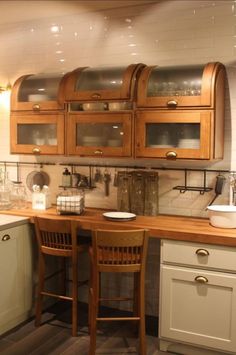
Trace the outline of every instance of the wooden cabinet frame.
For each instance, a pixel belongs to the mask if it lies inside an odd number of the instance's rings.
[[[65,110],[64,87],[66,78],[67,78],[68,74],[66,74],[61,80],[58,90],[58,93],[57,98],[55,101],[51,101],[29,102],[25,101],[25,102],[18,101],[19,92],[21,87],[22,82],[28,77],[32,76],[30,75],[25,75],[17,79],[14,85],[11,96],[11,111],[34,111],[36,112],[54,110]]]
[[[133,115],[131,112],[127,113],[86,113],[70,112],[67,117],[67,155],[91,156],[95,156],[97,157],[101,156],[112,157],[132,157],[132,144],[133,140],[132,137]],[[123,147],[116,147],[84,146],[76,146],[76,127],[77,123],[91,124],[96,123],[100,124],[113,123],[122,123],[124,131],[123,140]]]
[[[135,158],[165,158],[166,160],[169,151],[173,151],[176,155],[176,159],[209,159],[213,158],[213,136],[214,128],[213,111],[197,111],[177,111],[173,112],[163,111],[138,111],[136,114],[136,131]],[[174,123],[200,123],[200,149],[184,149],[176,147],[170,148],[160,148],[146,147],[146,124],[151,123],[165,123],[169,124]],[[219,145],[222,142],[218,142]]]
[[[11,121],[10,130],[11,138],[10,143],[11,153],[26,154],[64,154],[65,151],[64,146],[64,133],[65,127],[64,118],[64,114],[56,113],[39,114],[21,113],[23,114],[15,113],[11,113]],[[40,125],[47,124],[55,124],[57,133],[57,145],[42,145],[38,146],[33,144],[19,144],[17,139],[18,135],[18,125],[23,124],[35,125],[34,124]]]
[[[137,104],[138,107],[160,107],[164,108],[168,107],[168,101],[176,101],[177,103],[176,108],[191,107],[200,107],[213,108],[214,106],[217,95],[215,88],[218,81],[223,85],[224,81],[225,71],[223,65],[217,62],[215,63],[208,63],[205,67],[203,71],[201,90],[201,95],[197,96],[182,96],[148,97],[147,94],[147,89],[149,77],[151,73],[155,66],[145,67],[142,71],[141,75],[138,82],[138,86],[137,93],[138,91]]]
[[[145,66],[142,64],[132,64],[128,66],[123,75],[121,88],[117,90],[103,90],[85,91],[81,92],[75,91],[76,82],[80,74],[84,68],[79,68],[70,73],[66,81],[65,89],[65,93],[66,101],[95,101],[118,100],[129,100],[133,98],[133,94],[135,81],[134,78],[139,70]]]

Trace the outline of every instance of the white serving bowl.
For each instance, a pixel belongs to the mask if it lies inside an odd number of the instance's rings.
[[[92,102],[90,103],[83,103],[82,106],[83,110],[86,111],[102,111],[106,109],[106,105],[102,102]]]
[[[236,228],[236,206],[230,205],[213,205],[207,207],[209,215],[210,220],[210,224],[215,227],[224,228]]]
[[[109,110],[113,111],[126,110],[130,109],[132,108],[132,104],[129,102],[113,102],[108,104]]]

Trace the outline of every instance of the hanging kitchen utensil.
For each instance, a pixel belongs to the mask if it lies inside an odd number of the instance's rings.
[[[145,186],[145,172],[143,171],[133,171],[132,174],[131,195],[130,204],[130,208],[131,212],[136,214],[137,215],[144,215],[144,206]]]
[[[50,183],[50,178],[48,174],[46,172],[42,171],[42,167],[41,165],[39,170],[35,170],[29,173],[26,178],[26,184],[30,191],[33,192],[33,185],[38,185],[42,189],[43,186],[46,185],[48,186]]]
[[[114,179],[113,182],[113,186],[116,187],[118,186],[118,178],[117,169],[115,169]]]
[[[102,180],[102,176],[100,168],[96,168],[96,170],[94,176],[94,181],[97,182],[101,182]]]
[[[132,174],[127,172],[128,171],[119,171],[118,174],[118,179],[117,198],[117,207],[118,211],[129,212],[130,212],[130,192],[131,188]]]
[[[216,199],[218,196],[222,194],[223,187],[226,179],[223,175],[219,174],[216,178],[215,191],[215,195],[211,202],[210,202],[208,206],[212,205],[212,204]]]
[[[105,170],[103,179],[105,186],[104,185],[105,189],[105,196],[109,196],[110,190],[111,175],[109,171],[106,168]]]

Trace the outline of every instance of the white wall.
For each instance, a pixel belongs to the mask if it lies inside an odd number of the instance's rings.
[[[93,12],[89,10],[82,13],[77,12],[63,16],[45,17],[39,20],[0,25],[0,42],[2,47],[7,49],[0,52],[0,82],[12,82],[21,75],[32,73],[61,71],[66,72],[81,66],[118,65],[142,62],[148,65],[181,65],[205,63],[211,61],[219,61],[226,65],[228,80],[226,91],[225,132],[225,156],[222,161],[214,163],[205,163],[173,162],[170,166],[199,167],[211,169],[227,169],[236,170],[236,64],[235,60],[236,44],[236,4],[234,0],[212,1],[184,1],[178,0],[170,1],[166,0],[159,3],[112,9]],[[213,196],[214,191],[201,195],[197,192],[188,192],[181,194],[177,191],[171,189],[176,185],[183,185],[184,172],[160,171],[160,212],[178,214],[198,216],[206,216],[205,208]],[[0,102],[0,161],[34,161],[35,157],[10,155],[9,150],[9,105]],[[87,194],[86,199],[87,206],[97,205],[115,208],[116,204],[116,190],[113,190],[110,197],[104,198],[103,184],[95,192]],[[45,167],[53,178],[52,191],[54,198],[58,190],[61,181],[62,166]],[[72,162],[82,162],[87,160],[81,158],[49,157],[42,157],[41,161]],[[166,166],[165,161],[135,161],[125,162],[117,159],[116,163],[144,164],[148,166]],[[203,174],[191,172],[189,179],[190,185],[203,185]],[[224,195],[218,198],[217,202],[222,203],[228,202],[228,187],[227,183],[224,190]],[[207,177],[207,185],[214,188],[216,174],[210,173]],[[23,182],[33,166],[21,169],[21,177]],[[14,180],[16,172],[14,168],[9,168],[10,177]],[[58,25],[58,32],[50,32],[51,25]],[[47,1],[37,3],[47,11]]]

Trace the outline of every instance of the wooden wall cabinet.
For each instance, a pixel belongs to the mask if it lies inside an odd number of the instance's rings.
[[[161,245],[161,272],[160,295],[160,309],[159,326],[160,348],[163,351],[175,351],[179,354],[213,355],[215,352],[224,354],[226,353],[236,354],[236,279],[235,252],[234,248],[186,242],[166,240],[162,240]]]
[[[94,113],[89,113],[69,112],[67,119],[67,154],[70,155],[86,156],[107,157],[131,157],[132,153],[132,138],[133,116],[132,112]]]
[[[11,153],[24,154],[60,154],[84,156],[151,158],[163,159],[212,160],[223,158],[224,135],[224,95],[225,69],[223,65],[217,62],[204,65],[169,67],[146,66],[140,63],[122,67],[79,68],[65,75],[27,75],[18,79],[14,85],[11,100]]]
[[[219,139],[215,142],[216,146],[214,146],[213,132],[219,128],[215,127],[214,114],[211,110],[194,110],[189,112],[181,110],[172,112],[166,111],[138,111],[136,117],[136,157],[172,159],[215,159],[214,153],[218,152],[219,158],[223,153],[223,140]]]
[[[64,142],[65,118],[65,109],[66,107],[64,95],[64,86],[67,75],[64,76],[60,74],[54,75],[27,75],[20,78],[14,83],[11,99],[11,123],[10,127],[11,141],[11,153],[24,154],[65,154]]]
[[[145,67],[142,71],[138,82],[136,120],[136,128],[135,135],[136,139],[135,148],[135,157],[140,158],[183,159],[192,159],[211,160],[223,158],[224,135],[224,104],[225,82],[225,69],[223,65],[219,63],[209,63],[205,65],[181,67],[168,67],[164,68],[154,67]]]
[[[10,145],[11,153],[26,154],[48,154],[46,155],[55,154],[64,154],[65,151],[64,146],[64,139],[65,121],[64,114],[56,112],[45,113],[23,112],[19,113],[15,112],[11,114],[10,127],[11,137]]]
[[[178,107],[183,108],[194,107],[213,108],[217,92],[215,90],[217,84],[218,76],[224,74],[224,66],[216,61],[215,63],[208,63],[205,65],[182,66],[170,67],[146,66],[142,71],[138,83],[137,106],[140,107],[149,107],[168,108]]]
[[[111,67],[83,68],[78,68],[70,73],[67,78],[65,88],[65,97],[67,102],[76,101],[95,101],[118,100],[132,100],[134,97],[134,88],[136,84],[135,80],[139,72],[145,66],[142,64],[132,64],[126,67]]]

